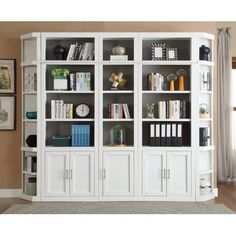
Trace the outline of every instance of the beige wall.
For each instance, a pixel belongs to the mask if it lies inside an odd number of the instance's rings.
[[[20,155],[21,121],[21,101],[20,66],[20,35],[31,32],[91,32],[139,32],[206,32],[214,34],[216,33],[217,24],[214,22],[121,22],[123,23],[115,22],[48,22],[0,22],[0,58],[17,58],[17,93],[16,130],[8,132],[4,131],[0,131],[0,189],[9,189],[20,188],[21,184],[21,159]],[[216,85],[214,89],[216,92]]]
[[[236,22],[217,22],[217,26],[218,28],[225,27],[229,27],[231,28],[232,38],[232,56],[235,57],[236,57],[236,42],[235,44],[236,40]]]

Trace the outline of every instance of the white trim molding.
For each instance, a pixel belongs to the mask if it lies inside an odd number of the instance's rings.
[[[0,198],[11,198],[20,197],[22,193],[22,190],[20,189],[0,189]]]
[[[218,197],[218,188],[213,188],[213,191],[214,197]]]

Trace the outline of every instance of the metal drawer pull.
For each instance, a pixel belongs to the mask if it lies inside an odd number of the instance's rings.
[[[65,179],[69,179],[69,171],[67,170],[65,170]]]

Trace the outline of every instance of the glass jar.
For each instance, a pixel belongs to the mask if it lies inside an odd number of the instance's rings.
[[[126,139],[126,129],[119,124],[117,125],[115,125],[110,131],[110,145],[113,146],[127,146]]]
[[[154,108],[155,104],[153,103],[149,103],[151,104],[147,104],[147,118],[150,118],[148,119],[153,118],[154,118]]]

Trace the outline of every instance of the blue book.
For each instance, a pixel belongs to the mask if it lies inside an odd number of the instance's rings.
[[[74,125],[72,125],[71,128],[72,141],[71,144],[72,146],[76,146],[74,144],[75,139],[74,141]]]
[[[78,138],[79,127],[80,126],[76,125],[76,127],[75,131],[76,129],[75,134],[75,146],[78,146],[79,141]]]

